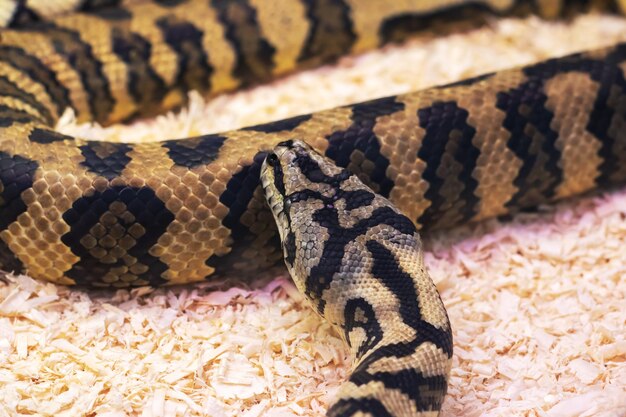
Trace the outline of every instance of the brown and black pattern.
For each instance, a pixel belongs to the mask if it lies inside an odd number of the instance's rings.
[[[119,28],[113,28],[111,35],[112,51],[126,64],[127,72],[127,88],[137,105],[139,114],[155,114],[159,109],[159,104],[164,98],[166,92],[164,80],[160,77],[148,62],[152,52],[152,46],[150,42],[141,35]],[[203,71],[207,71],[206,64]],[[204,82],[208,82],[205,78]],[[137,116],[133,114],[130,116]]]
[[[459,107],[454,101],[436,101],[431,107],[418,109],[418,117],[420,125],[425,131],[422,143],[416,157],[426,163],[426,168],[423,173],[424,179],[431,185],[424,195],[432,203],[418,219],[419,224],[436,226],[441,223],[463,223],[474,217],[477,197],[474,193],[477,185],[476,179],[472,177],[480,152],[472,143],[476,130],[468,121],[469,111]],[[451,218],[450,214],[458,214],[458,218]]]
[[[307,17],[310,23],[309,30],[306,41],[298,60],[309,65],[314,65],[332,60],[349,53],[356,39],[350,16],[351,9],[349,3],[343,0],[319,0],[321,1],[305,2],[307,9]]]
[[[162,275],[168,267],[156,257],[150,254],[149,250],[157,241],[174,218],[173,214],[166,209],[162,201],[157,198],[153,190],[147,187],[140,188],[119,186],[114,186],[77,200],[70,209],[63,214],[63,218],[70,227],[70,231],[62,236],[62,240],[80,259],[67,273],[68,277],[77,281],[85,281],[85,276],[98,277],[97,281],[90,283],[94,286],[109,286],[117,282],[140,282],[144,285],[161,285],[166,282]]]
[[[211,87],[209,82],[212,71],[212,67],[208,63],[208,56],[202,45],[203,32],[191,23],[167,16],[157,20],[156,24],[162,31],[162,36],[165,41],[177,54],[178,59],[177,68],[178,68],[175,79],[175,84],[179,86],[185,91],[193,90],[202,91],[206,91]]]
[[[265,38],[261,30],[257,13],[248,0],[227,1],[221,0],[213,0],[212,4],[218,12],[219,20],[224,26],[226,36],[236,53],[237,61],[233,73],[241,82],[243,86],[256,81],[268,81],[272,76],[273,62],[275,49]]]
[[[401,112],[404,108],[404,104],[395,100],[395,96],[366,103],[350,106],[352,123],[347,129],[336,131],[327,136],[329,144],[325,154],[332,159],[341,167],[346,167],[372,185],[373,189],[386,198],[394,184],[386,177],[386,170],[389,165],[389,160],[380,153],[380,146],[377,136],[373,130],[378,117]]]
[[[342,54],[372,48],[384,41],[393,22],[471,10],[475,6],[501,13],[529,5],[547,16],[560,12],[560,0],[515,1],[411,0],[392,2],[337,0],[145,1],[108,7],[105,0],[80,2],[85,12],[60,16],[48,22],[29,22],[49,13],[30,11],[29,2],[15,2],[0,11],[0,21],[19,26],[0,31],[0,267],[58,283],[120,288],[133,286],[190,283],[226,274],[251,275],[280,263],[282,242],[285,260],[301,290],[312,300],[316,309],[342,330],[359,362],[329,415],[346,416],[371,411],[375,416],[436,415],[444,395],[451,348],[448,322],[434,287],[423,271],[416,229],[445,227],[507,213],[601,187],[626,183],[626,44],[547,61],[422,91],[367,102],[228,132],[155,143],[121,144],[89,141],[55,132],[54,125],[67,106],[75,110],[79,119],[110,123],[181,106],[191,88],[209,94],[264,80],[310,64],[328,61]],[[268,211],[259,175],[275,197],[282,196],[282,210]],[[261,168],[268,152],[277,168],[291,155],[293,164],[286,170]],[[384,295],[385,309],[371,291]],[[383,318],[386,307],[397,320]],[[272,215],[277,218],[280,239]]]

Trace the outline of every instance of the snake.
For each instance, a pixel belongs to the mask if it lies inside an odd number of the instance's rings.
[[[452,333],[446,310],[425,268],[419,233],[510,213],[599,188],[626,183],[626,43],[558,58],[410,93],[392,96],[220,133],[143,143],[119,143],[88,140],[59,133],[54,126],[66,107],[75,110],[78,120],[112,124],[185,106],[188,90],[211,94],[241,88],[393,41],[435,20],[462,14],[535,12],[551,18],[562,13],[563,2],[554,0],[520,1],[405,0],[396,2],[353,0],[165,0],[129,2],[83,1],[45,13],[34,1],[9,2],[1,11],[0,52],[0,268],[58,284],[113,288],[187,284],[222,276],[249,275],[285,263],[296,284],[319,314],[339,329],[354,356],[352,372],[328,410],[328,416],[437,416],[446,393],[452,355]],[[77,14],[66,11],[83,5]]]

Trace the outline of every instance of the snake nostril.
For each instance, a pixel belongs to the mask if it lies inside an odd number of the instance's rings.
[[[268,165],[274,167],[278,162],[278,158],[276,154],[275,153],[271,153],[267,156],[266,160]]]

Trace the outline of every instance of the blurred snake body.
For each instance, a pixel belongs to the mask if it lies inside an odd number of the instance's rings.
[[[192,283],[220,275],[249,274],[274,266],[283,258],[298,287],[306,294],[316,311],[341,329],[355,357],[354,371],[328,412],[332,416],[437,416],[445,394],[452,351],[450,323],[435,287],[424,269],[418,229],[447,227],[498,215],[626,181],[626,44],[568,56],[422,91],[384,98],[233,131],[183,139],[137,144],[101,142],[66,136],[53,129],[64,109],[73,108],[80,120],[110,124],[183,106],[189,89],[208,94],[244,86],[371,48],[402,35],[426,18],[469,9],[499,13],[528,9],[550,17],[560,14],[561,1],[457,1],[257,0],[158,1],[98,8],[113,1],[79,1],[48,10],[38,1],[6,2],[0,9],[0,22],[11,27],[0,31],[0,270],[19,271],[60,284],[122,288],[134,286]],[[62,14],[78,6],[83,13]]]

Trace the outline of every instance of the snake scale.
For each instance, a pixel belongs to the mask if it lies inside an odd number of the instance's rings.
[[[273,266],[283,258],[296,283],[319,313],[341,329],[355,356],[354,371],[328,412],[330,416],[404,416],[437,415],[445,394],[452,351],[451,330],[443,304],[423,265],[418,229],[445,227],[502,214],[626,181],[626,44],[559,58],[419,92],[389,97],[229,132],[143,144],[97,142],[66,136],[53,129],[64,108],[72,107],[80,119],[109,124],[184,106],[188,89],[212,93],[240,87],[377,46],[432,17],[451,12],[533,10],[550,17],[560,13],[561,0],[405,1],[313,0],[159,1],[98,8],[117,1],[81,1],[84,12],[57,16],[46,21],[37,1],[8,2],[0,12],[3,24],[16,27],[0,31],[0,268],[63,284],[114,287],[191,283],[219,275],[252,273]]]

